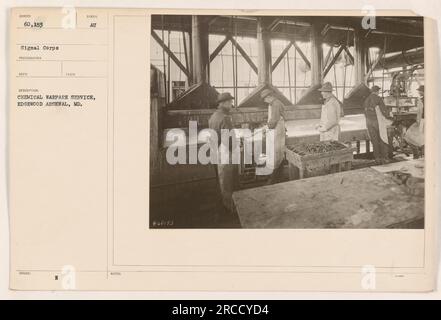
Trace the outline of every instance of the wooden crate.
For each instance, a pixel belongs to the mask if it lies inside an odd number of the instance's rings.
[[[353,155],[355,148],[347,146],[339,142],[344,148],[344,149],[330,151],[321,153],[301,155],[289,149],[289,147],[285,147],[286,158],[289,164],[289,174],[290,180],[300,179],[310,177],[318,176],[343,171],[350,170],[352,165]]]

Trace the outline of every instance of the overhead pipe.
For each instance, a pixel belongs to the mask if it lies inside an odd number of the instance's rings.
[[[398,67],[409,66],[420,64],[424,63],[424,48],[423,47],[419,48],[413,49],[406,51],[394,53],[387,55],[378,63],[374,69],[375,70],[390,69]]]

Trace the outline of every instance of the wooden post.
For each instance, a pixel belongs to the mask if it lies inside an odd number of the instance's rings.
[[[161,134],[163,130],[163,121],[162,114],[164,109],[166,92],[165,91],[166,87],[164,85],[164,75],[156,69],[154,69],[150,71],[151,73],[151,92],[150,115],[150,144],[149,142],[150,150],[150,176],[152,184],[160,182],[159,181],[161,166],[161,155],[160,151],[161,147]]]
[[[322,74],[323,66],[323,59],[322,42],[321,29],[319,25],[313,22],[311,25],[310,35],[311,45],[311,84],[314,85],[321,84],[323,80]]]
[[[193,64],[192,72],[192,76],[193,84],[204,83],[208,83],[209,75],[209,60],[208,37],[208,26],[203,17],[199,16],[192,16],[192,66]]]
[[[362,83],[367,83],[365,78],[366,72],[365,68],[366,64],[366,50],[364,42],[364,37],[363,37],[360,29],[354,29],[354,50],[355,54],[354,61],[355,81],[355,85],[358,85]]]
[[[187,43],[185,31],[182,31],[182,36],[184,52],[185,62],[186,63],[185,66],[187,69],[187,70],[191,70],[189,60],[189,55],[187,49]],[[188,79],[188,83],[192,82],[190,81],[192,80]]]
[[[257,20],[257,33],[258,55],[258,84],[271,84],[271,68],[272,64],[271,57],[271,44],[270,33],[267,27],[265,17],[259,17]]]

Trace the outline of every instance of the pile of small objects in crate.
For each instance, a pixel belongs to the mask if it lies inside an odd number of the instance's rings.
[[[292,145],[287,146],[288,149],[302,156],[316,154],[325,153],[333,151],[342,150],[346,148],[345,145],[337,141],[321,141],[323,142],[309,143],[304,143]]]

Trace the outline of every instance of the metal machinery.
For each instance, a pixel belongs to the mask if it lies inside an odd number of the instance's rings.
[[[389,107],[393,120],[393,122],[389,132],[390,140],[389,144],[391,145],[394,151],[399,150],[407,155],[410,153],[408,145],[404,139],[404,135],[407,129],[416,121],[417,113],[417,97],[409,96],[411,86],[414,79],[413,74],[416,67],[412,68],[413,69],[399,71],[392,74],[392,80],[389,92],[389,96],[384,97],[384,102],[387,107]]]

